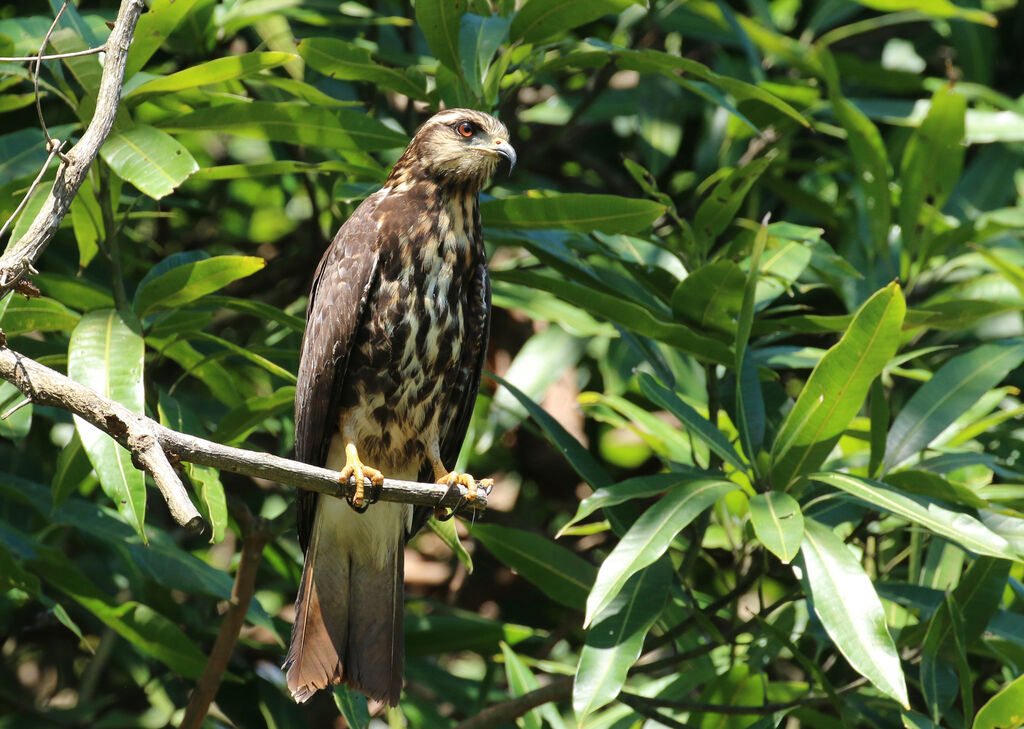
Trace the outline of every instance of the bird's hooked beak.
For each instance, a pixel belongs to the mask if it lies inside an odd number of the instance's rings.
[[[500,139],[496,139],[494,142],[494,151],[500,156],[505,158],[509,163],[509,175],[515,166],[517,161],[517,153],[508,141]]]

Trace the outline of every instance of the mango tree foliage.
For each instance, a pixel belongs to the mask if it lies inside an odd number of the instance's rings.
[[[486,376],[458,468],[497,479],[489,513],[422,531],[407,551],[406,689],[389,725],[440,729],[483,713],[523,727],[1017,727],[1024,695],[1024,467],[1020,465],[1024,338],[1024,179],[1016,0],[722,3],[709,1],[529,0],[303,3],[150,0],[130,49],[117,124],[38,266],[41,297],[0,299],[0,326],[10,346],[171,427],[229,444],[288,456],[303,310],[316,261],[340,224],[377,185],[428,112],[461,105],[496,113],[508,126],[520,160],[511,177],[502,168],[480,204],[493,276],[494,323]],[[210,530],[199,536],[176,528],[151,483],[112,439],[57,409],[30,403],[6,382],[0,388],[0,726],[176,726],[214,642],[231,591],[245,511],[269,520],[277,537],[266,547],[244,629],[207,726],[368,726],[378,706],[344,687],[298,708],[282,689],[281,665],[301,563],[288,487],[184,463],[181,472]],[[28,65],[0,61],[0,218],[14,214],[47,157]],[[43,62],[38,99],[51,136],[76,141],[94,112],[103,56],[94,54]],[[103,0],[68,5],[54,29],[46,53],[69,53],[102,46],[119,3]],[[53,0],[0,11],[0,57],[37,54],[60,2]],[[25,233],[56,173],[52,165],[9,228],[13,240]]]

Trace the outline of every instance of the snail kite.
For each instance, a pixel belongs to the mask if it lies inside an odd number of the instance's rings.
[[[403,552],[405,541],[428,519],[430,508],[383,502],[369,506],[363,478],[378,486],[384,477],[465,485],[472,496],[478,485],[470,476],[451,472],[464,439],[476,397],[489,333],[490,291],[477,196],[502,157],[514,165],[516,157],[504,125],[485,113],[464,109],[440,111],[421,126],[380,190],[364,200],[340,229],[318,265],[309,301],[295,400],[296,454],[301,461],[338,470],[344,479],[355,476],[357,489],[349,501],[301,490],[297,497],[299,539],[305,558],[290,646],[285,663],[288,687],[296,701],[306,701],[316,690],[341,682],[394,706],[399,700],[403,669]]]

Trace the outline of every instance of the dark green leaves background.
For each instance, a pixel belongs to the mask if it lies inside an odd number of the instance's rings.
[[[459,467],[497,478],[489,512],[470,523],[435,525],[412,542],[407,560],[407,687],[390,725],[445,728],[535,690],[548,699],[500,725],[567,727],[931,727],[1001,729],[1019,725],[1024,693],[1024,467],[1020,466],[1024,336],[1024,113],[1016,0],[653,2],[622,0],[420,0],[410,3],[150,0],[131,48],[118,122],[55,239],[38,263],[41,298],[0,300],[0,325],[12,346],[167,426],[227,443],[288,456],[292,446],[292,401],[306,298],[315,263],[342,220],[372,191],[429,111],[459,105],[495,112],[508,125],[521,162],[512,176],[498,175],[481,202],[496,305],[488,369]],[[182,533],[125,450],[60,410],[28,404],[0,422],[0,726],[175,726],[214,639],[237,561],[240,505],[271,521],[279,536],[266,549],[253,605],[208,727],[367,725],[373,705],[343,688],[296,708],[282,689],[281,664],[301,562],[287,487],[186,464],[182,470],[210,533]],[[0,217],[11,216],[46,157],[26,64],[0,62]],[[93,114],[101,66],[94,54],[44,64],[40,102],[52,135],[75,141]],[[59,2],[0,5],[0,55],[36,53]],[[67,8],[49,49],[61,53],[101,45],[117,3],[107,0]],[[37,192],[11,227],[19,239],[43,201]],[[1,383],[0,414],[19,406],[21,394]]]

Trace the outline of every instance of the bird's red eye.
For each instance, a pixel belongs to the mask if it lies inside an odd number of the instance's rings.
[[[457,126],[457,130],[460,135],[466,138],[472,137],[475,131],[473,124],[467,121],[461,121]]]

